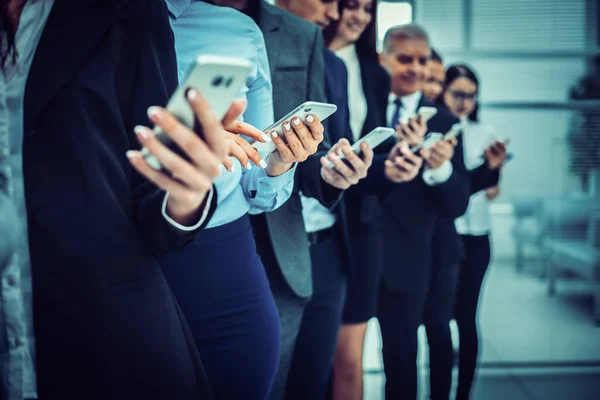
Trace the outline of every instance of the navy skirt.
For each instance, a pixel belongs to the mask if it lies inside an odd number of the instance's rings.
[[[208,376],[215,399],[235,399],[262,400],[267,398],[276,372],[280,350],[280,323],[276,307],[270,291],[264,268],[257,253],[249,219],[247,214],[234,222],[199,232],[195,240],[185,248],[169,255],[161,263],[162,270],[186,318],[193,335]]]

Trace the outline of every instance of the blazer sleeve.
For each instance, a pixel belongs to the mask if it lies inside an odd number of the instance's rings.
[[[321,165],[320,160],[327,152],[331,146],[328,136],[325,134],[325,138],[319,147],[318,151],[303,162],[298,165],[297,174],[299,174],[298,184],[298,188],[305,196],[317,199],[320,203],[327,207],[331,207],[338,201],[341,196],[343,191],[333,187],[325,182],[321,177]],[[326,102],[324,60],[323,56],[324,46],[321,30],[315,27],[311,55],[307,71],[307,92],[309,101]],[[327,120],[322,123],[327,133]]]
[[[166,105],[170,96],[177,86],[177,66],[175,56],[173,35],[170,26],[165,2],[149,2],[146,11],[145,23],[140,23],[138,27],[144,27],[145,31],[138,36],[135,45],[137,55],[134,61],[135,71],[131,94],[128,120],[131,125],[127,126],[131,147],[135,148],[140,147],[133,133],[133,127],[138,124],[148,125],[147,108],[153,105]],[[160,258],[190,242],[198,230],[187,231],[180,230],[167,221],[162,214],[162,203],[166,193],[134,171],[131,185],[133,194],[134,221],[155,257]],[[216,209],[217,197],[215,192],[210,205],[205,205],[209,207],[208,215],[199,229],[205,226]]]
[[[469,171],[469,175],[471,184],[470,189],[471,195],[485,189],[498,185],[500,178],[500,169],[493,170],[489,168],[485,162],[479,167]]]
[[[454,155],[451,160],[453,168],[452,174],[448,180],[441,184],[429,187],[436,201],[440,207],[440,215],[446,217],[457,218],[463,215],[467,209],[471,192],[471,186],[469,174],[464,163],[464,159],[462,141],[462,139],[459,135]]]

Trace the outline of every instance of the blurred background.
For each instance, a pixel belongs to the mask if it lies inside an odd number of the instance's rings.
[[[494,127],[498,139],[510,139],[510,149],[514,156],[504,169],[500,195],[493,203],[492,253],[493,260],[484,283],[479,319],[483,340],[480,371],[473,395],[473,399],[600,399],[600,215],[597,210],[600,205],[600,55],[599,4],[598,0],[439,0],[379,1],[378,26],[380,43],[388,27],[413,21],[422,24],[429,33],[434,47],[442,56],[446,65],[456,62],[465,62],[473,66],[480,78],[481,120]],[[382,399],[384,378],[381,360],[381,345],[377,323],[374,319],[368,329],[365,365],[366,376],[365,399]],[[422,388],[427,382],[427,344],[423,328],[420,333],[420,365]]]

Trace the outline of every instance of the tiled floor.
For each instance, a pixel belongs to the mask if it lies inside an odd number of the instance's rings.
[[[483,336],[483,346],[479,376],[472,398],[476,400],[512,399],[516,400],[561,399],[600,400],[600,328],[592,322],[591,286],[575,279],[566,279],[559,281],[557,297],[547,297],[546,283],[531,272],[516,273],[513,265],[506,263],[492,266],[486,279],[480,310],[480,325]],[[381,355],[381,344],[377,322],[372,320],[369,327],[365,351],[365,400],[376,400],[383,399],[384,376],[382,372]],[[423,328],[419,332],[419,363],[421,371],[420,386],[427,387],[427,346]]]

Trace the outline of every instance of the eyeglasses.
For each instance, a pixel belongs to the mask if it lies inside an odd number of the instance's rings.
[[[467,100],[471,101],[475,101],[477,98],[477,94],[475,93],[469,93],[461,91],[459,91],[449,90],[448,92],[455,100],[460,101],[467,101]]]

